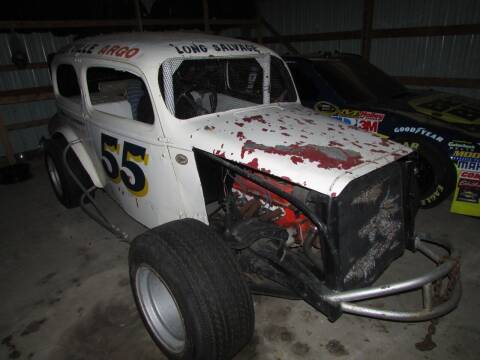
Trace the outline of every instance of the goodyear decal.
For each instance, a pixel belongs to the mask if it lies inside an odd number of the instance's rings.
[[[443,142],[444,138],[441,136],[427,129],[422,127],[409,126],[403,127],[395,127],[394,130],[395,133],[404,133],[415,134],[423,136],[429,138],[438,142]]]

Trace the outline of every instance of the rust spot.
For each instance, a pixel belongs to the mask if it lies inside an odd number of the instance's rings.
[[[299,163],[303,163],[304,161],[302,157],[298,156],[291,156],[290,158],[291,160],[295,165]]]
[[[333,146],[333,147],[337,146],[339,147],[343,147],[344,145],[335,141],[330,141],[328,145],[329,146]]]
[[[243,132],[242,131],[238,131],[236,135],[239,140],[242,141],[245,139],[245,136]]]
[[[214,155],[216,155],[220,157],[225,158],[225,151],[218,150],[214,150]]]
[[[253,168],[258,169],[258,158],[255,158],[250,161],[251,162],[246,163],[246,165]]]
[[[302,119],[302,120],[312,125],[315,124],[315,121],[311,119],[303,118]]]
[[[265,124],[266,122],[262,115],[257,115],[249,117],[244,117],[243,120],[244,122],[251,123],[253,121],[257,121],[261,123]]]

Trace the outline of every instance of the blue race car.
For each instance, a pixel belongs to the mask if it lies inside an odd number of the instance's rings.
[[[426,208],[435,206],[451,194],[455,188],[454,211],[480,217],[480,101],[466,97],[429,90],[410,90],[396,80],[357,55],[338,53],[304,57],[298,56],[288,56],[284,57],[292,73],[302,104],[319,112],[324,113],[346,124],[366,130],[405,144],[416,150],[418,158],[416,170],[422,207]]]

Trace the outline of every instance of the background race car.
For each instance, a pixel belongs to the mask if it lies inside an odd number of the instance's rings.
[[[306,57],[288,56],[285,59],[293,75],[302,104],[329,115],[345,124],[376,133],[407,145],[417,150],[418,162],[416,173],[419,184],[422,207],[426,208],[435,206],[447,197],[455,190],[452,205],[452,211],[469,215],[480,216],[480,101],[465,97],[429,90],[417,90],[407,89],[395,79],[356,55],[336,53],[310,56]]]

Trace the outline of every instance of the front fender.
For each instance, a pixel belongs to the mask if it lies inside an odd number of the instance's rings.
[[[68,143],[80,140],[79,142],[75,142],[71,147],[75,153],[85,170],[91,178],[92,182],[96,187],[101,188],[105,187],[106,183],[106,177],[101,163],[96,156],[90,145],[91,140],[79,134],[81,132],[73,127],[63,115],[57,114],[49,121],[48,128],[49,134],[53,137],[60,135],[64,137]]]

